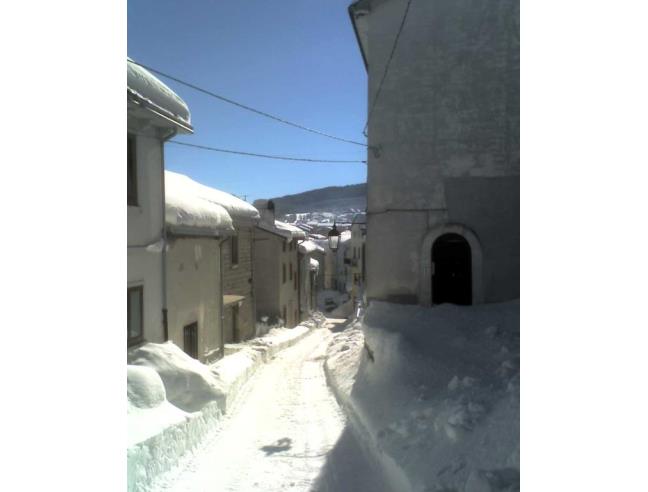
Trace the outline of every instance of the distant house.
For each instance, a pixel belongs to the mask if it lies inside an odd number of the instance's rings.
[[[223,206],[204,197],[211,195],[208,188],[183,175],[167,171],[165,175],[166,189],[166,221],[168,244],[168,251],[166,255],[167,279],[168,328],[169,338],[191,356],[203,362],[210,362],[219,358],[224,354],[223,317],[223,298],[221,256],[221,247],[235,232],[230,215]]]
[[[164,191],[164,142],[179,133],[192,133],[189,109],[182,99],[145,69],[127,61],[127,268],[127,342],[129,346],[145,342],[163,343],[168,337],[164,314],[166,308],[164,290],[165,278],[164,261],[165,250],[164,225],[165,210]]]
[[[519,297],[519,183],[520,165],[519,132],[519,0],[504,0],[496,2],[377,0],[358,0],[348,8],[368,74],[368,132],[366,298],[427,305],[443,303],[472,304],[503,301]]]
[[[286,327],[294,327],[300,322],[299,293],[298,241],[305,238],[305,232],[298,228],[275,219],[274,203],[270,200],[256,200],[253,205],[260,211],[261,219],[256,228],[254,248],[254,287],[257,309],[257,317],[268,316],[271,320],[282,319]]]
[[[323,258],[324,249],[311,240],[306,240],[299,243],[298,247],[299,287],[299,303],[301,316],[301,320],[308,318],[312,312],[317,308],[316,295],[318,290],[317,279],[320,268],[320,260],[317,258]]]

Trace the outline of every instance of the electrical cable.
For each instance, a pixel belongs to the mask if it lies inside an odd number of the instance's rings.
[[[206,150],[218,152],[234,154],[255,157],[279,160],[296,161],[318,163],[366,163],[366,160],[339,160],[319,159],[296,157],[281,156],[255,153],[218,148],[170,140],[167,143],[196,148]]]
[[[161,76],[169,79],[222,101],[271,119],[290,126],[322,136],[348,143],[368,147],[366,143],[359,142],[332,135],[315,129],[309,128],[304,126],[256,109],[212,92],[187,82],[148,66],[130,59],[127,59],[128,62],[139,66],[149,71]]]

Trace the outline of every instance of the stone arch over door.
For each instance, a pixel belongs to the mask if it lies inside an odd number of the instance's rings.
[[[472,278],[472,304],[483,304],[482,263],[482,251],[480,243],[475,233],[467,227],[460,224],[446,224],[430,229],[426,234],[423,239],[420,252],[421,263],[419,285],[419,300],[422,305],[430,306],[432,303],[432,257],[431,253],[434,242],[440,237],[446,234],[457,234],[463,237],[468,242],[471,252]]]

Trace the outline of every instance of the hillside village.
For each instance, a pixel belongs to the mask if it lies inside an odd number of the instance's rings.
[[[519,10],[517,2],[507,1],[474,9],[465,2],[444,3],[446,9],[438,13],[430,2],[414,2],[390,77],[382,86],[382,69],[389,54],[388,45],[408,3],[402,0],[358,0],[349,7],[350,18],[368,74],[371,118],[368,123],[366,208],[347,202],[336,209],[280,210],[270,197],[252,202],[165,168],[165,142],[194,132],[190,109],[181,96],[135,60],[127,59],[128,199],[127,371],[128,375],[128,490],[221,490],[215,486],[265,490],[519,490],[519,169]],[[493,22],[487,30],[480,24],[479,9],[490,10]],[[231,448],[240,439],[240,455]],[[307,459],[291,459],[300,450]]]

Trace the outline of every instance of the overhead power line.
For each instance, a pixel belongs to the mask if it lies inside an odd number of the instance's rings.
[[[271,119],[290,126],[322,136],[336,140],[366,147],[368,144],[336,136],[314,129],[295,123],[243,104],[192,84],[171,75],[167,74],[147,65],[128,59],[127,61],[143,68],[149,71],[210,96],[222,101]]]
[[[381,92],[383,85],[388,73],[392,59],[396,50],[401,33],[402,33],[412,0],[408,0],[400,25],[393,44],[392,49],[386,64],[385,69],[371,106],[369,110],[366,124],[363,133],[367,135],[368,126],[374,109]]]
[[[196,148],[211,151],[248,156],[278,160],[297,161],[319,163],[366,163],[366,160],[340,160],[318,159],[299,157],[294,157],[271,155],[224,149],[175,141],[170,139],[167,143]]]

